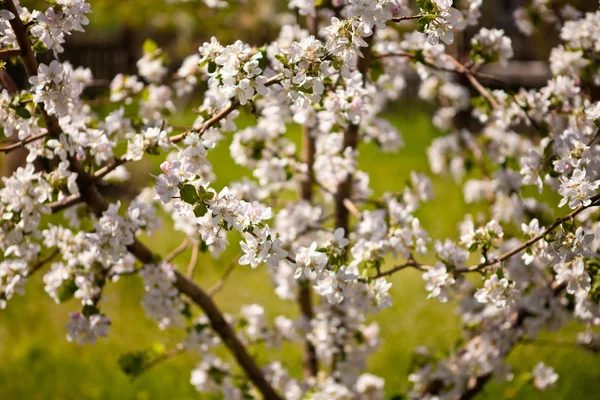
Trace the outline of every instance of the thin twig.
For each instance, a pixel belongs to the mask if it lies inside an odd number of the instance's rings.
[[[103,178],[105,176],[114,170],[121,165],[127,162],[128,161],[125,157],[120,157],[115,159],[112,163],[105,166],[97,170],[94,174],[94,178],[99,179]]]
[[[600,195],[596,195],[591,200],[593,201],[587,206],[580,206],[566,216],[559,218],[551,225],[538,235],[521,244],[497,257],[482,263],[462,268],[457,268],[454,273],[459,274],[463,273],[476,272],[486,267],[497,264],[515,255],[528,248],[543,238],[565,222],[571,220],[578,214],[586,209],[600,205]],[[391,275],[396,272],[411,267],[425,271],[433,267],[421,264],[414,260],[409,260],[405,263],[397,266],[371,277],[370,279],[376,279],[382,277]]]
[[[49,262],[53,260],[59,253],[59,249],[55,249],[49,256],[44,259],[41,260],[27,271],[27,276],[31,276],[39,270],[45,265]]]
[[[222,110],[206,121],[196,130],[192,130],[191,132],[195,132],[201,135],[207,130],[218,122],[226,117],[240,105],[238,101],[235,100],[230,103],[231,104]],[[170,142],[175,143],[182,141],[186,137],[189,132],[184,132],[180,134],[170,137]],[[277,75],[267,80],[265,84],[267,87],[279,82],[281,79],[281,75]]]
[[[19,49],[3,49],[1,50],[0,51],[0,59],[4,60],[9,58],[16,57],[21,55],[21,50]]]
[[[349,211],[356,217],[360,219],[361,217],[361,213],[357,206],[348,198],[347,198],[343,200],[343,204],[345,208]]]
[[[409,268],[414,268],[422,271],[426,271],[432,267],[421,264],[414,260],[409,260],[402,264],[394,267],[386,271],[380,272],[370,279],[376,279],[394,274],[396,272]]]
[[[233,272],[237,266],[242,253],[240,252],[228,266],[222,276],[211,288],[207,290],[207,294],[212,297],[221,291],[228,279]]]
[[[475,271],[501,262],[519,253],[544,238],[544,236],[551,232],[565,222],[573,219],[578,214],[586,209],[599,205],[598,200],[600,199],[600,195],[596,195],[590,200],[592,201],[589,205],[585,206],[582,205],[567,215],[558,219],[540,234],[532,238],[520,245],[492,260],[468,267],[455,270],[458,273]]]
[[[413,54],[405,52],[383,52],[375,55],[376,58],[395,57],[403,57],[417,61],[422,64],[436,70],[453,73],[464,75],[468,79],[470,83],[490,104],[494,108],[498,108],[501,106],[498,102],[485,87],[481,85],[477,78],[492,80],[498,82],[502,82],[500,79],[492,75],[479,73],[471,70],[451,56],[447,54],[442,55],[452,62],[457,69],[452,69],[435,65]]]
[[[413,20],[421,18],[422,15],[416,15],[412,16],[403,16],[393,17],[392,20],[394,22],[400,22],[408,20]]]
[[[447,54],[444,54],[445,57],[456,66],[457,70],[467,78],[471,84],[489,103],[494,109],[498,109],[501,106],[498,102],[485,87],[483,87],[476,77],[476,73],[474,73],[459,62],[453,57]]]
[[[192,280],[197,262],[199,253],[199,242],[197,239],[193,239],[191,243],[192,243],[192,254],[190,260],[188,264],[186,275],[188,279]]]
[[[10,76],[4,69],[0,69],[0,81],[2,84],[11,95],[16,93],[18,90],[18,88],[14,81]]]
[[[78,192],[77,194],[70,195],[66,197],[61,200],[54,202],[46,204],[51,210],[52,213],[56,213],[79,203],[82,201],[81,196]]]
[[[49,136],[49,132],[45,129],[42,133],[28,137],[24,139],[10,145],[2,147],[0,147],[0,152],[9,153],[15,150],[23,147],[27,144],[46,137]]]
[[[587,146],[591,146],[600,134],[600,127],[596,132],[594,136],[588,141]]]
[[[166,256],[164,260],[167,264],[168,263],[170,262],[180,254],[184,252],[188,247],[190,243],[190,239],[186,237],[178,247],[173,250],[170,254]]]

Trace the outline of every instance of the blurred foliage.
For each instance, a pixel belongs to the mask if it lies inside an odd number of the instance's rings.
[[[215,9],[205,6],[202,0],[190,0],[170,3],[166,0],[127,0],[123,1],[105,0],[87,0],[91,5],[92,13],[88,15],[90,22],[87,31],[117,32],[124,28],[144,33],[155,32],[166,35],[177,35],[177,40],[184,40],[191,37],[205,39],[216,36],[223,42],[232,42],[239,39],[252,43],[261,43],[277,34],[282,18],[289,20],[294,16],[287,8],[287,0],[229,0],[229,6]],[[45,10],[49,5],[45,0],[25,1],[21,4],[31,9]]]

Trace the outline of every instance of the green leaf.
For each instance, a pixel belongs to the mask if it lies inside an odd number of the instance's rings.
[[[162,262],[162,258],[160,254],[157,253],[153,253],[152,258],[152,263],[155,264],[160,264]]]
[[[125,374],[133,379],[136,378],[143,373],[146,368],[146,358],[144,352],[132,352],[124,354],[119,357],[118,362],[120,368]]]
[[[550,159],[553,157],[554,153],[553,144],[554,146],[554,140],[550,140],[546,146],[543,154],[544,159]]]
[[[280,54],[276,54],[275,57],[277,60],[281,62],[284,66],[288,66],[289,64],[287,59],[285,55]]]
[[[184,184],[180,189],[180,196],[181,200],[189,204],[195,204],[199,201],[199,197],[195,187],[189,184]]]
[[[47,48],[44,43],[39,40],[33,44],[32,49],[35,51],[33,52],[41,53],[47,51]]]
[[[208,64],[208,71],[210,74],[214,73],[217,69],[217,64],[215,62],[211,61],[209,61]]]
[[[195,216],[199,218],[200,217],[204,216],[207,212],[208,211],[207,206],[203,203],[199,203],[199,204],[195,206],[193,211],[194,211]]]
[[[150,155],[160,155],[160,149],[156,146],[152,146],[154,147],[150,147],[146,148],[145,152]]]
[[[496,274],[498,277],[498,279],[503,279],[505,277],[504,272],[502,268],[497,268],[495,272],[495,276]]]
[[[157,43],[151,39],[146,39],[143,44],[143,52],[145,53],[152,54],[157,50],[159,49]]]
[[[205,253],[209,250],[208,246],[205,242],[201,240],[199,244],[199,248],[200,252]]]
[[[26,107],[22,106],[18,107],[17,107],[15,111],[21,118],[27,119],[31,118],[31,114],[27,109]]]
[[[212,192],[207,191],[203,186],[200,186],[198,190],[198,192],[199,200],[203,202],[209,201],[213,199],[214,197],[214,193]]]
[[[427,12],[433,12],[436,8],[436,4],[431,0],[418,0],[417,3],[419,7],[423,10]]]
[[[82,310],[82,314],[87,317],[89,317],[93,315],[96,315],[100,313],[100,310],[96,307],[93,305],[85,305]]]
[[[187,318],[190,319],[193,317],[192,310],[190,304],[186,302],[184,302],[184,306],[181,311],[181,314]]]
[[[434,20],[435,20],[436,16],[435,14],[431,15],[425,15],[418,19],[417,22],[417,30],[422,33],[424,33],[427,29],[428,25]]]
[[[74,294],[78,289],[73,279],[68,279],[70,280],[63,281],[62,285],[57,289],[57,295],[59,302],[63,303],[71,299],[74,295]]]
[[[119,358],[118,363],[121,370],[128,376],[133,379],[137,378],[165,354],[165,349],[163,345],[155,342],[149,349],[122,354]]]

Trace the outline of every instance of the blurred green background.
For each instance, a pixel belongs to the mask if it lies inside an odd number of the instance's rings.
[[[16,296],[0,314],[0,399],[206,399],[211,397],[197,393],[189,383],[190,371],[198,360],[195,354],[184,354],[156,366],[133,382],[118,369],[117,360],[122,353],[146,348],[160,342],[170,349],[184,336],[181,330],[160,331],[154,322],[146,318],[140,304],[143,293],[141,280],[137,277],[124,278],[105,288],[102,309],[112,320],[110,335],[93,346],[79,346],[65,341],[68,313],[79,310],[79,305],[75,300],[57,306],[43,291],[42,274],[37,274],[26,286],[26,296]],[[213,31],[224,43],[240,36],[251,41],[272,37],[277,28],[268,22],[273,7],[281,8],[281,1],[248,1],[240,15],[227,11],[210,11],[194,2],[176,7],[157,1],[92,1],[91,31],[118,32],[124,27],[140,36],[171,37],[168,53],[187,53]],[[387,394],[391,396],[405,391],[411,352],[419,345],[425,345],[434,350],[449,351],[460,337],[459,322],[454,310],[455,304],[442,305],[435,300],[427,300],[420,273],[408,269],[392,277],[394,306],[374,317],[381,327],[382,346],[369,362],[369,372],[385,377]],[[560,377],[556,388],[544,393],[536,392],[526,385],[517,389],[510,383],[490,383],[478,399],[514,398],[519,399],[595,399],[600,389],[598,357],[571,348],[521,345],[511,354],[509,361],[516,373],[528,371],[540,360],[555,368]],[[430,109],[413,103],[392,106],[386,115],[402,133],[406,146],[396,154],[382,153],[372,144],[363,144],[360,148],[359,167],[369,173],[375,195],[402,188],[412,170],[430,175],[425,150],[439,132],[432,126]],[[216,294],[217,304],[226,312],[237,314],[241,305],[255,303],[267,305],[269,317],[283,314],[295,318],[298,314],[296,304],[281,301],[275,296],[264,267],[253,270],[239,265],[221,293]],[[466,206],[463,201],[461,187],[448,177],[432,177],[436,199],[424,205],[418,214],[423,227],[428,230],[432,239],[457,238],[457,224],[465,213],[482,211],[482,207]],[[237,240],[232,235],[229,248],[218,261],[202,254],[196,270],[196,280],[205,288],[213,286],[238,252]],[[231,181],[252,174],[231,162],[228,149],[229,137],[209,154],[217,176],[215,187],[221,188]],[[301,375],[300,346],[284,345],[280,351],[252,349],[261,365],[280,358],[295,376]],[[165,217],[162,231],[145,240],[155,252],[165,255],[182,242],[184,236],[171,230]],[[155,157],[129,166],[136,187],[152,182],[151,174],[156,174],[162,157]],[[189,107],[171,118],[172,124],[189,125],[196,118]],[[578,326],[570,326],[563,330],[543,337],[571,341]],[[243,114],[239,120],[239,128],[253,124],[253,117]],[[190,254],[186,251],[174,261],[185,267]],[[290,127],[289,135],[299,143],[299,127]],[[35,2],[22,1],[22,5],[31,7]]]

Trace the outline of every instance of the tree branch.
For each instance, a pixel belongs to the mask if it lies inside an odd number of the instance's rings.
[[[455,65],[456,69],[447,68],[435,65],[413,54],[399,51],[400,52],[383,52],[375,55],[376,58],[397,57],[402,57],[417,61],[422,64],[435,70],[463,75],[467,78],[469,82],[490,104],[494,108],[498,108],[501,106],[498,102],[484,86],[479,82],[477,78],[491,80],[502,83],[500,79],[492,75],[480,73],[471,70],[451,56],[445,53],[444,56]]]
[[[352,192],[352,177],[350,174],[343,183],[338,185],[335,197],[335,228],[343,228],[347,235],[349,231],[349,211],[344,203],[346,199],[350,199]],[[363,52],[363,57],[358,59],[358,71],[363,75],[363,82],[366,82],[369,68],[372,58],[372,53],[371,46],[374,34],[366,38],[367,46]],[[351,124],[344,130],[342,150],[344,150],[349,147],[353,150],[357,148],[359,136],[359,124]]]
[[[14,57],[20,56],[22,54],[21,53],[20,49],[3,49],[1,50],[0,51],[0,59],[5,60],[3,59],[8,59]]]
[[[192,254],[190,260],[188,264],[186,275],[188,279],[193,280],[193,277],[198,258],[199,252],[199,244],[198,240],[193,240],[192,243]]]
[[[0,69],[0,81],[10,94],[15,94],[18,90],[18,88],[14,81],[10,76],[4,69]]]
[[[593,197],[591,203],[586,206],[580,206],[569,214],[558,219],[541,233],[516,247],[491,260],[481,263],[463,268],[458,268],[453,272],[457,274],[464,273],[475,272],[492,265],[500,263],[505,260],[518,254],[522,251],[530,247],[560,226],[565,222],[571,220],[577,215],[586,209],[600,205],[600,194]],[[406,263],[399,265],[370,277],[370,279],[375,279],[391,275],[398,271],[411,267],[425,271],[433,267],[421,264],[414,260],[409,259]]]
[[[476,78],[476,73],[472,71],[459,62],[453,57],[447,54],[443,55],[456,66],[458,72],[464,75],[471,84],[489,103],[494,109],[499,109],[500,105],[496,99],[492,95]]]
[[[229,105],[206,121],[196,130],[192,130],[201,135],[209,128],[229,115],[233,111],[238,108],[240,104],[237,100],[233,100]],[[171,142],[176,143],[183,140],[189,132],[184,132],[180,134],[170,137]],[[265,85],[267,87],[279,82],[281,75],[277,75],[269,79],[268,79]]]
[[[184,252],[188,247],[190,243],[190,240],[186,237],[178,247],[174,249],[171,253],[164,258],[164,262],[170,263],[170,262],[180,254]]]
[[[306,164],[308,169],[306,178],[300,184],[300,199],[312,204],[313,196],[313,183],[315,182],[313,169],[316,150],[316,141],[311,133],[311,129],[307,126],[303,126],[302,133],[302,161]],[[314,317],[310,285],[306,279],[299,280],[297,299],[303,318],[309,327]],[[304,367],[304,373],[306,377],[314,377],[318,374],[319,366],[315,347],[309,339],[304,337],[304,357],[303,361]],[[308,18],[308,24],[315,32],[317,23],[316,18]]]
[[[238,253],[234,260],[230,263],[220,279],[207,291],[208,295],[212,297],[218,293],[224,286],[224,285],[237,266],[241,253]]]
[[[400,22],[408,20],[413,20],[421,18],[422,15],[416,15],[412,16],[401,16],[393,17],[392,20],[394,22]]]
[[[483,263],[468,267],[456,270],[457,273],[476,271],[485,267],[499,263],[517,254],[531,246],[540,240],[544,238],[544,236],[548,234],[565,222],[572,219],[581,212],[588,208],[590,208],[599,205],[600,195],[596,195],[591,199],[592,201],[589,205],[585,206],[581,205],[573,211],[567,215],[558,219],[540,234],[532,238],[520,245],[503,254],[498,257]]]
[[[430,269],[431,267],[423,265],[419,263],[413,259],[409,259],[403,264],[394,267],[386,271],[381,272],[371,278],[372,279],[377,279],[383,277],[389,276],[401,270],[408,268],[414,268],[423,271]]]
[[[17,149],[22,148],[27,144],[46,137],[50,134],[46,129],[42,133],[28,137],[22,140],[16,142],[10,145],[2,147],[0,147],[0,152],[9,153]]]
[[[53,260],[59,253],[59,249],[55,249],[49,256],[44,259],[41,260],[27,271],[27,276],[31,276],[35,273],[45,265]]]

